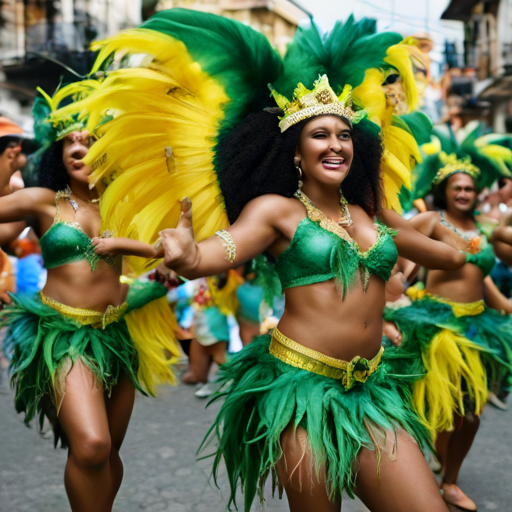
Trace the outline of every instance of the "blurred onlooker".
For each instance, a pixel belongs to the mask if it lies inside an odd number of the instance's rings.
[[[26,163],[27,160],[22,151],[22,128],[9,119],[4,116],[0,116],[0,175],[7,175],[11,177],[11,182],[2,190],[0,190],[0,197],[12,193],[13,189],[23,188],[23,182],[20,171]],[[12,266],[7,255],[0,249],[0,298],[4,303],[10,300],[6,292],[15,292],[16,290]],[[0,246],[7,245],[18,237],[28,225],[25,221],[5,224],[0,225]]]

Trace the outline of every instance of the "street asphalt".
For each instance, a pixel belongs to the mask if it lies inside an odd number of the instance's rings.
[[[194,387],[181,385],[176,388],[162,387],[157,399],[137,396],[132,419],[122,451],[125,468],[124,480],[114,507],[114,512],[224,512],[228,494],[225,473],[221,473],[220,490],[216,488],[209,474],[211,460],[196,461],[196,451],[219,406],[204,410],[205,401],[194,397]],[[53,450],[51,434],[39,435],[34,424],[31,429],[24,426],[22,416],[15,413],[13,406],[13,393],[9,388],[4,374],[0,387],[0,512],[60,512],[69,511],[63,483],[63,473],[67,451],[60,449]],[[461,471],[459,484],[477,503],[479,511],[512,512],[512,411],[502,412],[487,405],[475,443]],[[253,505],[253,511],[284,512],[288,510],[286,499],[272,498],[271,488],[267,485],[265,506]],[[367,510],[360,502],[346,498],[343,503],[343,512],[363,512]]]

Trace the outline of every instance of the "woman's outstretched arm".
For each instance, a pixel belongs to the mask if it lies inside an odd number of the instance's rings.
[[[500,226],[495,228],[491,237],[490,240],[493,246],[496,255],[501,261],[507,265],[512,265],[512,227],[508,226]]]
[[[186,197],[182,202],[182,213],[176,229],[168,229],[161,232],[162,244],[165,254],[164,261],[166,266],[186,278],[191,279],[218,274],[227,270],[238,266],[250,260],[263,252],[276,241],[280,234],[277,228],[277,219],[282,219],[286,214],[286,197],[270,194],[256,198],[246,205],[236,222],[223,233],[224,237],[216,235],[199,243],[194,242],[192,219],[192,205]],[[233,256],[229,259],[228,250]]]
[[[393,210],[382,210],[379,216],[381,221],[398,232],[394,240],[400,255],[429,269],[450,270],[455,270],[463,266],[466,261],[466,255],[461,250],[469,250],[469,244],[446,227],[440,224],[435,212],[428,212],[417,216],[415,223],[405,220]],[[451,245],[461,245],[455,248]]]

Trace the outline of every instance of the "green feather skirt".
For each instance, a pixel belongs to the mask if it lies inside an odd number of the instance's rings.
[[[59,385],[64,392],[65,376],[78,357],[91,370],[106,391],[110,390],[122,375],[127,375],[138,390],[144,393],[137,378],[138,356],[130,336],[124,319],[108,324],[104,329],[98,329],[88,325],[82,325],[41,302],[40,297],[12,296],[12,304],[1,311],[0,324],[8,327],[4,343],[5,352],[11,355],[10,371],[12,384],[15,389],[15,404],[17,412],[24,412],[27,425],[38,414],[41,427],[45,414],[52,420],[52,414],[48,414],[48,406],[53,404],[58,409],[60,405],[55,403],[55,390]],[[56,422],[55,408],[53,409],[53,418]]]
[[[512,318],[507,315],[501,315],[495,310],[486,307],[482,313],[474,315],[455,316],[452,308],[449,304],[436,300],[436,296],[426,296],[419,300],[414,300],[411,305],[404,308],[392,309],[386,308],[383,319],[396,323],[401,331],[404,339],[403,348],[417,356],[428,351],[435,335],[442,329],[449,329],[459,333],[472,342],[479,351],[488,372],[489,383],[499,380],[505,388],[510,389],[510,373],[512,369]]]
[[[396,351],[401,357],[395,371],[408,372],[408,365],[415,361],[422,361],[425,369],[425,376],[413,385],[413,399],[415,407],[419,414],[436,431],[451,430],[453,426],[453,414],[481,413],[487,399],[487,390],[509,389],[512,366],[512,319],[488,308],[476,309],[472,314],[464,314],[464,310],[469,313],[473,304],[449,304],[432,295],[425,295],[415,299],[410,306],[399,308],[385,308],[384,319],[397,325],[402,334],[402,345]],[[456,316],[454,308],[459,308]]]
[[[316,468],[326,467],[327,489],[331,499],[337,498],[345,488],[351,497],[356,475],[352,469],[362,447],[381,452],[376,443],[375,431],[396,433],[400,429],[404,429],[423,447],[430,445],[431,436],[427,426],[419,418],[411,404],[411,383],[422,375],[400,376],[390,373],[388,352],[396,362],[393,348],[385,351],[379,369],[364,383],[357,383],[347,391],[339,381],[288,365],[269,353],[270,334],[257,338],[222,366],[217,380],[224,386],[210,403],[224,399],[220,412],[203,442],[203,448],[211,437],[218,442],[212,473],[216,479],[221,459],[225,460],[231,491],[229,505],[236,504],[235,495],[239,482],[244,495],[245,511],[249,510],[258,491],[263,502],[263,487],[267,477],[282,456],[280,436],[289,425],[301,426],[306,429]]]

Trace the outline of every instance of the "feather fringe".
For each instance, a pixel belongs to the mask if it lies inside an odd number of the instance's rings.
[[[211,436],[219,442],[214,455],[213,475],[216,480],[222,458],[226,465],[231,492],[228,506],[235,503],[236,486],[241,485],[244,495],[244,510],[248,512],[257,493],[261,499],[264,482],[282,455],[280,436],[288,426],[303,426],[307,431],[317,474],[322,466],[327,468],[328,491],[331,498],[337,497],[345,488],[351,497],[356,475],[353,470],[358,453],[364,447],[378,452],[382,449],[375,440],[403,428],[422,446],[430,445],[430,432],[412,408],[410,385],[417,376],[399,376],[388,373],[389,368],[385,352],[382,366],[365,384],[359,384],[347,391],[338,381],[287,365],[269,353],[270,336],[263,336],[256,339],[221,368],[219,380],[225,387],[211,402],[225,399],[218,415],[200,449],[205,448]]]

